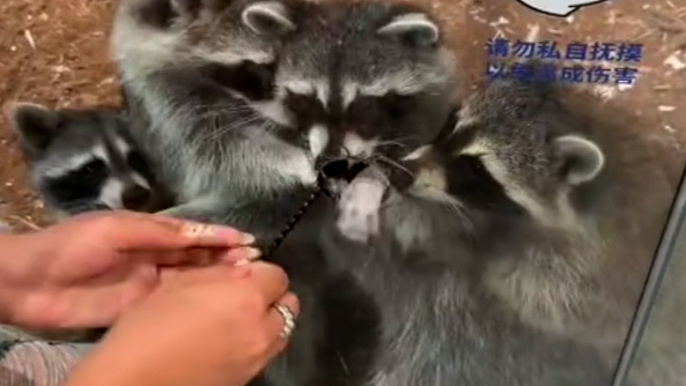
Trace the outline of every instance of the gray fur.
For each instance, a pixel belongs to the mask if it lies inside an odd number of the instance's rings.
[[[470,230],[446,212],[442,205],[410,196],[384,207],[384,223],[395,230],[383,229],[380,236],[372,238],[368,244],[353,243],[329,232],[323,241],[327,256],[341,271],[350,272],[380,307],[380,327],[378,347],[366,385],[382,386],[505,385],[537,386],[562,385],[608,385],[611,375],[592,348],[552,334],[545,334],[524,324],[481,284],[480,258],[473,250]],[[406,224],[415,231],[430,233],[430,240],[421,240],[421,249],[416,243],[409,249],[393,238],[399,224]]]

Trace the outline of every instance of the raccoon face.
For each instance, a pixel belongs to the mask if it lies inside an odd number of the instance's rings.
[[[414,7],[383,2],[328,2],[311,7],[294,37],[285,45],[276,74],[276,95],[294,117],[297,126],[301,129],[312,155],[322,164],[345,157],[352,158],[386,157],[396,159],[435,136],[447,114],[454,90],[452,55],[442,44],[439,27],[426,13]]]
[[[64,215],[99,209],[125,209],[141,211],[155,210],[156,196],[153,176],[147,160],[137,148],[125,129],[125,122],[115,113],[103,111],[79,111],[65,110],[51,111],[39,106],[22,104],[14,108],[11,114],[12,128],[19,134],[23,153],[29,164],[34,185],[49,207],[57,212]]]
[[[268,118],[285,125],[290,121],[273,102],[273,80],[277,52],[281,39],[297,29],[293,19],[297,9],[294,2],[286,0],[124,0],[120,6],[112,37],[114,54],[120,66],[123,80],[134,85],[138,78],[154,75],[158,71],[175,71],[209,85],[222,92],[205,93],[226,99],[226,93],[245,102]]]
[[[542,224],[554,225],[567,224],[574,219],[575,212],[569,199],[575,188],[596,178],[604,167],[604,154],[597,144],[584,137],[574,118],[559,105],[552,90],[539,86],[514,83],[494,82],[468,99],[459,112],[459,121],[452,132],[406,157],[404,165],[413,173],[412,181],[405,184],[411,191],[434,199],[457,203],[463,207],[504,215],[513,214],[527,214]]]

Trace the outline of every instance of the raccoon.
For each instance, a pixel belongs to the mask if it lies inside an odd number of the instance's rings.
[[[178,196],[178,205],[164,212],[168,215],[231,225],[253,233],[266,245],[278,235],[279,229],[305,199],[316,184],[316,174],[309,157],[300,146],[283,140],[279,133],[289,130],[290,117],[273,98],[273,74],[280,42],[296,29],[297,3],[288,1],[216,0],[193,1],[179,0],[124,0],[119,7],[112,36],[112,47],[121,75],[126,103],[132,121],[141,126],[138,130],[151,155],[159,164],[163,180]],[[261,228],[259,224],[279,224]]]
[[[275,76],[275,95],[291,114],[309,152],[315,160],[315,169],[326,177],[324,189],[335,197],[339,192],[335,180],[343,175],[352,176],[370,162],[392,165],[416,147],[434,137],[441,128],[448,113],[458,102],[456,64],[450,51],[445,47],[438,23],[423,9],[407,4],[375,2],[342,2],[332,1],[308,8],[293,37],[284,42]],[[384,357],[387,349],[379,335],[392,322],[381,319],[384,305],[378,304],[348,271],[331,266],[330,255],[345,256],[359,252],[348,245],[338,245],[341,249],[323,253],[328,268],[332,268],[335,279],[329,281],[324,296],[326,305],[324,362],[320,366],[327,369],[326,378],[317,380],[322,384],[367,385],[373,372],[375,358]],[[321,209],[324,219],[330,218],[326,209]]]
[[[59,219],[88,211],[124,209],[147,212],[155,211],[167,205],[169,197],[158,183],[149,162],[128,131],[128,124],[120,112],[107,110],[50,110],[41,106],[29,104],[19,104],[10,111],[11,121],[10,127],[19,135],[22,152],[29,166],[32,184],[50,212]]]
[[[471,272],[472,289],[496,305],[497,314],[478,314],[484,310],[454,307],[455,314],[465,313],[478,326],[487,325],[492,317],[508,321],[500,338],[505,342],[500,356],[509,357],[519,338],[506,329],[516,325],[529,331],[532,351],[541,348],[540,366],[550,366],[546,354],[565,347],[563,343],[596,351],[603,364],[596,379],[583,379],[579,384],[609,384],[608,371],[617,363],[638,299],[667,208],[659,208],[659,197],[670,202],[662,189],[670,184],[654,163],[645,163],[650,155],[648,143],[631,136],[629,123],[615,120],[621,116],[598,111],[568,89],[544,84],[528,84],[512,81],[498,81],[487,84],[465,101],[457,116],[457,124],[445,131],[431,144],[418,148],[402,162],[403,172],[393,175],[368,173],[359,176],[363,183],[353,181],[340,204],[338,231],[343,231],[349,240],[372,242],[381,237],[389,237],[400,246],[398,256],[408,256],[407,266],[420,263]],[[631,381],[643,385],[666,384],[652,373],[650,364],[678,368],[686,351],[679,342],[666,351],[662,339],[644,342],[653,358],[643,355]],[[650,169],[660,189],[642,186],[635,173],[637,168]],[[583,362],[575,355],[565,366],[577,367],[581,376],[594,374],[594,363]],[[462,339],[495,339],[476,327],[462,334]],[[376,194],[376,202],[360,205],[363,194],[385,190],[385,195]],[[511,384],[504,378],[491,380],[485,384]],[[367,286],[389,288],[390,284],[368,282]],[[463,376],[479,376],[471,370],[463,370]],[[547,345],[552,336],[564,341]],[[499,369],[507,365],[494,361],[492,367]],[[676,384],[685,378],[671,375]],[[632,202],[628,212],[620,206]],[[465,292],[451,295],[464,299]],[[662,333],[662,338],[680,329]]]

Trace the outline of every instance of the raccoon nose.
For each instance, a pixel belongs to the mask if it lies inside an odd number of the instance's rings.
[[[339,159],[327,163],[321,168],[324,177],[332,179],[342,179],[350,182],[363,170],[367,167],[366,163],[348,159]]]
[[[138,209],[144,206],[150,202],[151,198],[151,191],[144,187],[138,185],[134,185],[123,192],[122,197],[122,202],[125,208],[130,209]]]
[[[321,170],[326,178],[341,179],[346,173],[350,166],[350,162],[346,159],[340,159],[338,160],[330,161],[322,165]]]

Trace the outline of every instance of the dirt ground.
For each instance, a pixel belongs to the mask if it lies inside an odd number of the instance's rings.
[[[686,86],[686,51],[680,51],[686,40],[686,0],[656,0],[648,2],[633,0],[616,0],[583,9],[567,18],[557,18],[536,13],[514,0],[417,0],[432,10],[445,25],[446,37],[456,50],[465,76],[465,91],[485,73],[486,51],[484,46],[488,38],[556,40],[562,45],[570,41],[639,43],[644,45],[643,59],[639,66],[639,79],[633,87],[597,86],[593,89],[605,103],[622,105],[627,114],[633,114],[647,124],[642,133],[647,140],[662,142],[671,150],[664,153],[665,160],[676,180],[686,160],[686,127],[679,123],[686,121],[686,99],[681,97]],[[108,52],[108,36],[116,0],[3,0],[0,4],[0,101],[4,106],[13,101],[28,101],[54,107],[85,107],[119,104],[116,80]],[[40,228],[49,221],[42,212],[42,206],[28,186],[16,141],[7,128],[5,115],[0,125],[0,219],[16,229]]]

